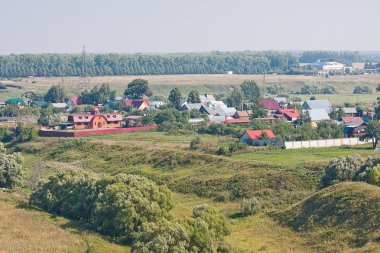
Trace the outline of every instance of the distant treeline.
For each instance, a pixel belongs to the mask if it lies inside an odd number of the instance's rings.
[[[276,72],[283,73],[299,65],[297,57],[289,53],[267,52],[239,52],[233,53],[215,52],[210,53],[199,54],[195,53],[191,54],[135,55],[117,54],[91,54],[86,56],[86,73],[90,76],[117,75],[135,75],[188,74],[222,74],[231,71],[238,74],[255,74]],[[39,54],[40,55],[25,54],[19,55],[0,56],[0,77],[21,77],[34,76],[38,77],[57,76],[81,76],[82,70],[81,55]]]
[[[361,55],[357,52],[345,51],[306,51],[304,52],[303,52],[299,59],[299,62],[304,63],[311,63],[319,61],[323,62],[326,61],[335,61],[350,65],[354,62],[358,62],[362,59]]]
[[[86,56],[86,60],[85,69],[88,76],[119,75],[160,75],[164,74],[168,75],[177,74],[222,74],[231,71],[237,74],[261,74],[266,73],[295,74],[299,73],[298,66],[300,62],[313,62],[318,60],[325,61],[333,60],[348,64],[360,60],[360,55],[356,52],[342,52],[312,51],[300,53],[292,52],[277,52],[273,51],[257,52],[250,51],[238,52],[223,52],[216,51],[208,53],[161,54],[133,54],[90,54]],[[82,73],[82,59],[80,54],[31,54],[13,55],[0,56],[0,78],[8,78],[34,76],[38,77],[61,76],[80,76]]]

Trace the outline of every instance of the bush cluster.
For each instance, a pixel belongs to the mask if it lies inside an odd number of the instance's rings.
[[[321,179],[321,186],[326,187],[340,182],[347,181],[364,181],[371,184],[380,185],[380,157],[369,157],[365,160],[359,155],[355,154],[355,155],[343,157],[335,158],[331,160],[325,169],[324,175]]]

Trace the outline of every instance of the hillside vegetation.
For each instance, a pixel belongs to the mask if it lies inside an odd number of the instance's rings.
[[[274,217],[282,223],[301,233],[305,233],[316,239],[311,243],[313,247],[326,250],[333,247],[339,248],[356,247],[361,247],[367,244],[370,250],[372,248],[371,244],[380,242],[380,188],[375,186],[364,183],[345,182],[331,186],[320,191],[301,202],[284,211],[275,213]],[[370,252],[379,252],[373,248]]]

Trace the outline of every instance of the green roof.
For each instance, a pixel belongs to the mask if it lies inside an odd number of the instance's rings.
[[[47,105],[47,102],[43,101],[33,101],[32,103],[37,106],[39,107],[43,107],[43,106]]]
[[[20,103],[22,105],[26,105],[25,101],[23,99],[19,98],[12,98],[7,100],[6,99],[5,103],[8,104],[18,105]]]

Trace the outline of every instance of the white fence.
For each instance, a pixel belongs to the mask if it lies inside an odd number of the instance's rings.
[[[341,146],[345,146],[358,145],[365,144],[368,142],[361,141],[357,138],[343,138],[341,139],[330,139],[320,140],[300,141],[295,141],[285,142],[285,148],[288,149],[311,148],[328,147]]]

